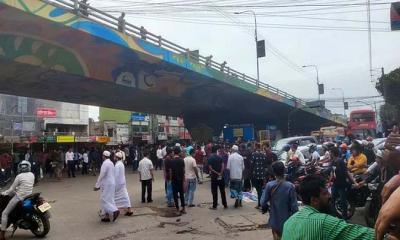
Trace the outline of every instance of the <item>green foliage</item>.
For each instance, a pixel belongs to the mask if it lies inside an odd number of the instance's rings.
[[[392,105],[388,103],[386,103],[380,107],[380,115],[381,119],[382,119],[389,124],[392,124],[396,122],[400,122],[400,106],[398,105]]]
[[[379,92],[384,96],[386,102],[393,105],[400,105],[400,68],[399,68],[387,74],[383,75],[379,80],[379,82],[376,87]]]
[[[400,122],[400,68],[398,68],[389,73],[382,76],[376,86],[376,88],[384,97],[386,103],[381,107],[380,113],[381,119],[388,123]]]

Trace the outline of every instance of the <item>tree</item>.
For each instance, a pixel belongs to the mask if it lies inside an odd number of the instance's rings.
[[[381,118],[385,124],[391,125],[391,124],[400,122],[400,68],[397,68],[388,74],[384,74],[379,80],[375,88],[382,94],[384,98],[386,103],[381,107],[380,114]]]

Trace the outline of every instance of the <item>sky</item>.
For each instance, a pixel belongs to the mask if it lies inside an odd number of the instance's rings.
[[[314,68],[302,68],[303,65],[317,65],[319,70],[319,79],[325,86],[325,94],[320,97],[327,100],[326,106],[335,113],[343,113],[341,90],[332,90],[332,88],[342,88],[346,98],[358,98],[349,100],[351,109],[368,108],[375,102],[380,106],[382,98],[366,98],[379,95],[375,88],[375,82],[383,67],[386,74],[400,66],[400,55],[395,53],[396,46],[400,41],[400,32],[390,31],[390,5],[388,0],[371,0],[371,36],[373,77],[371,82],[370,71],[368,37],[367,6],[364,0],[221,0],[145,0],[141,1],[123,0],[89,0],[90,5],[118,16],[122,11],[126,12],[126,20],[137,26],[143,26],[149,31],[192,50],[199,49],[202,56],[213,55],[213,60],[220,62],[226,61],[230,67],[256,78],[256,65],[254,31],[254,18],[252,14],[233,14],[238,11],[252,10],[256,13],[258,26],[258,38],[267,41],[266,58],[260,58],[260,81],[264,82],[301,98],[312,100],[317,99],[316,74]],[[90,107],[90,117],[98,116],[98,108]]]

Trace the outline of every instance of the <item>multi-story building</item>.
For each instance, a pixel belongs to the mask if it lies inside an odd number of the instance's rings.
[[[51,135],[65,135],[88,136],[89,114],[88,106],[76,104],[59,102],[37,99],[0,94],[0,135],[3,136],[2,141],[9,142],[11,137],[15,143],[19,140],[16,138],[28,138],[36,136]]]
[[[100,123],[103,127],[104,135],[110,137],[112,142],[120,144],[122,139],[126,139],[126,134],[129,133],[129,140],[136,142],[142,141],[150,143],[153,143],[157,141],[163,141],[171,139],[177,140],[181,139],[190,139],[190,136],[187,130],[184,126],[183,119],[175,117],[169,117],[161,115],[133,112],[104,108],[100,108],[99,115]],[[130,126],[128,130],[126,130],[126,126]],[[126,143],[123,140],[122,143]]]

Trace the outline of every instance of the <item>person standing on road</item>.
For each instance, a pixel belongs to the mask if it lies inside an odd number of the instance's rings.
[[[101,199],[100,203],[101,207],[100,213],[101,221],[104,222],[110,222],[112,217],[113,223],[117,219],[120,213],[115,203],[115,169],[114,165],[110,159],[111,153],[108,151],[103,151],[103,162],[101,167],[100,174],[96,183],[94,190],[96,191],[101,190]]]
[[[125,209],[126,211],[125,215],[128,216],[132,216],[133,213],[131,209],[131,203],[127,189],[126,185],[125,170],[125,166],[123,162],[123,156],[121,152],[118,152],[114,155],[116,156],[115,173],[116,190],[115,191],[115,203],[118,209]]]
[[[286,220],[298,210],[297,197],[295,187],[292,183],[285,181],[284,177],[285,169],[284,165],[281,161],[277,161],[272,164],[272,170],[276,180],[268,182],[263,192],[261,200],[261,206],[263,214],[269,211],[270,219],[269,217],[268,226],[271,227],[274,240],[280,240],[282,235],[283,230],[283,226]]]
[[[244,160],[245,168],[243,175],[244,182],[243,187],[244,191],[246,192],[250,192],[252,191],[251,178],[252,171],[251,166],[251,154],[249,150],[245,148],[247,147],[246,146],[243,142],[241,145],[240,143],[240,150],[239,152],[241,156],[242,156]]]
[[[172,184],[169,170],[167,172],[167,165],[169,169],[169,165],[172,160],[174,154],[173,153],[173,149],[169,147],[166,150],[166,155],[164,159],[164,169],[165,187],[165,191],[167,202],[168,207],[174,207],[173,196]]]
[[[256,207],[258,209],[261,207],[260,202],[262,194],[263,187],[265,186],[267,179],[268,166],[267,159],[266,155],[262,152],[261,151],[261,147],[259,143],[255,143],[255,151],[252,155],[251,157],[252,175],[252,184],[255,189],[256,189],[258,197],[258,203]]]
[[[82,156],[82,175],[87,175],[88,173],[89,158],[88,153],[86,150],[84,150]]]
[[[174,155],[173,159],[169,162],[168,167],[165,171],[169,171],[169,176],[172,183],[173,195],[175,206],[177,211],[183,214],[185,214],[186,213],[185,208],[185,200],[183,188],[185,175],[185,163],[183,159],[181,157],[181,148],[179,147],[175,147],[174,150]],[[182,209],[180,210],[179,206],[178,197],[178,193],[180,200]]]
[[[161,171],[162,170],[163,156],[163,146],[161,145],[159,145],[157,151],[156,150],[156,155],[157,159],[155,168],[157,171],[158,167]]]
[[[232,148],[232,154],[229,156],[226,169],[228,169],[230,174],[230,184],[231,198],[235,198],[235,202],[234,206],[235,208],[243,206],[242,205],[242,196],[243,198],[242,189],[243,172],[245,168],[243,157],[238,153],[239,149],[237,145],[233,145]]]
[[[212,147],[211,154],[208,160],[208,164],[209,170],[211,177],[211,190],[213,198],[213,204],[211,208],[209,209],[214,210],[216,210],[218,205],[218,188],[219,188],[224,208],[228,208],[226,198],[225,187],[224,183],[223,174],[225,168],[224,163],[222,158],[217,155],[217,152],[219,148],[219,146],[215,145],[213,146]]]
[[[199,177],[198,170],[194,156],[195,156],[195,151],[193,147],[189,152],[189,156],[188,156],[184,159],[185,171],[185,177],[187,186],[185,196],[186,196],[185,201],[185,202],[188,207],[192,207],[196,206],[193,203],[194,198],[194,194],[196,190],[197,180],[200,184],[200,179]]]
[[[147,202],[149,203],[153,202],[152,197],[152,183],[154,180],[153,169],[154,169],[152,161],[148,158],[149,154],[146,150],[143,154],[144,158],[139,162],[138,170],[142,188],[142,197],[141,202],[145,204],[146,197],[145,199],[146,189],[147,191]]]
[[[204,169],[204,156],[205,154],[202,150],[200,145],[197,145],[196,148],[195,155],[194,157],[196,161],[196,164],[199,170],[201,177],[201,181],[204,181],[203,175]]]
[[[69,148],[65,155],[65,159],[68,170],[68,177],[71,178],[71,175],[74,179],[75,177],[75,164],[74,157],[75,155],[71,148]]]

